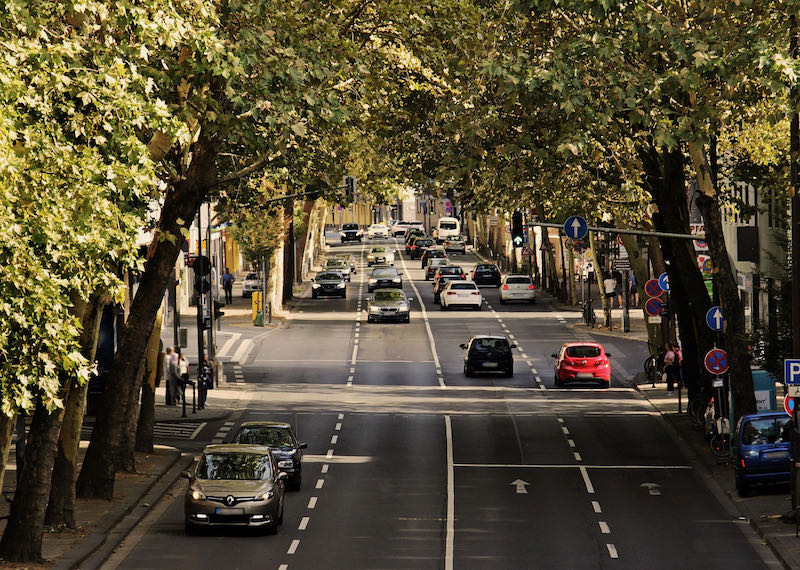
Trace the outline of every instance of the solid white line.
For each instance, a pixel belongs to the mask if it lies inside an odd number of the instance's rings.
[[[309,509],[315,509],[315,507],[317,503],[317,497],[311,497],[309,500],[307,507]]]
[[[565,464],[490,464],[468,463],[455,463],[454,467],[464,468],[519,469],[563,469],[578,468],[582,471],[588,469],[603,469],[636,470],[643,469],[666,470],[692,470],[693,468],[687,465],[587,465]]]
[[[317,489],[321,489],[323,487],[324,483],[324,479],[318,479],[316,482],[315,488]]]
[[[331,438],[331,444],[334,445],[338,442],[338,435],[333,435]]]
[[[356,341],[354,344],[351,360],[351,362],[354,366],[357,361],[358,344]]]
[[[588,474],[586,467],[580,466],[579,468],[582,476],[588,493],[593,495],[595,492],[594,488]]]
[[[609,534],[612,532],[611,531],[608,524],[604,521],[599,521],[599,526],[602,534]]]
[[[595,513],[602,513],[602,510],[600,505],[599,502],[595,501],[592,501],[592,506]]]
[[[454,472],[453,451],[452,430],[451,419],[448,414],[445,418],[445,427],[447,447],[447,506],[446,529],[445,554],[445,570],[453,570],[454,566]]]
[[[582,461],[581,455],[577,452],[574,452],[574,457],[576,460],[577,461]]]
[[[301,521],[299,525],[298,530],[305,531],[307,527],[310,520],[310,517],[302,517]]]
[[[340,431],[342,427],[342,423],[340,422],[338,422],[335,426],[335,431]]]
[[[199,433],[207,424],[206,422],[202,422],[195,430],[192,434],[189,439],[194,439]],[[218,432],[218,434],[225,432],[226,432],[231,428],[229,427],[223,426]]]
[[[232,333],[231,338],[227,340],[225,344],[222,347],[216,354],[217,357],[226,357],[233,346],[241,337],[243,333]]]
[[[610,557],[613,559],[617,559],[619,558],[616,547],[612,544],[606,544]]]
[[[300,540],[298,539],[294,539],[296,540],[293,540],[288,550],[287,549],[287,554],[294,555],[297,550],[300,544]]]

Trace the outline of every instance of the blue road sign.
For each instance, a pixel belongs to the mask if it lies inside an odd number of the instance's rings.
[[[646,313],[650,316],[658,316],[662,314],[664,307],[662,301],[658,298],[649,298],[645,305],[645,309]]]
[[[660,275],[658,279],[659,284],[664,292],[669,292],[670,290],[669,280],[667,275],[666,272]]]
[[[721,331],[724,321],[723,317],[722,312],[719,306],[712,306],[706,314],[706,322],[708,327],[714,331]]]
[[[567,236],[572,239],[581,239],[588,233],[588,224],[585,218],[578,216],[570,216],[564,224],[564,230]]]
[[[800,384],[800,359],[786,359],[784,362],[785,366],[784,367],[785,383],[788,385],[796,385]]]

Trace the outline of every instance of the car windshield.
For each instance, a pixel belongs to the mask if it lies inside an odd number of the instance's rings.
[[[371,253],[382,253],[386,251],[386,249],[382,247],[376,247],[371,249]]]
[[[566,348],[566,356],[574,358],[585,358],[596,357],[600,356],[601,352],[600,348],[595,346],[572,346]]]
[[[453,242],[463,241],[463,237],[461,236],[453,236],[449,238],[448,237],[448,241]]]
[[[791,432],[791,418],[787,416],[786,418],[772,418],[754,419],[746,422],[742,428],[742,445],[753,445],[779,443],[786,443],[790,442]]]
[[[376,301],[402,301],[406,299],[403,293],[399,291],[376,291],[372,298]]]
[[[290,432],[287,428],[283,427],[265,426],[246,426],[236,435],[235,443],[246,444],[263,445],[280,448],[294,447],[294,442]]]
[[[481,339],[475,339],[472,344],[472,349],[482,351],[495,350],[509,350],[509,345],[506,339],[488,338],[483,338]]]
[[[389,268],[384,269],[378,269],[373,271],[372,276],[377,278],[388,277],[396,277],[398,274],[396,270]]]
[[[506,281],[507,283],[512,284],[530,284],[532,280],[528,277],[508,277]]]
[[[258,275],[255,273],[248,273],[246,277],[245,276],[245,280],[258,280]]]
[[[228,453],[213,453],[203,454],[199,462],[196,472],[198,479],[215,480],[262,480],[270,478],[271,470],[269,456],[264,454],[232,452]]]
[[[472,283],[455,283],[449,287],[452,289],[455,290],[471,290],[476,289],[476,285]]]
[[[322,273],[317,276],[317,280],[342,280],[343,278],[340,273],[328,272],[326,273]]]
[[[358,230],[359,228],[358,224],[343,224],[342,229],[345,230]]]

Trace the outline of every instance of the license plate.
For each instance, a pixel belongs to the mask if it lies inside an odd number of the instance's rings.
[[[577,376],[578,379],[589,379],[593,378],[593,374],[592,373],[588,373],[582,372],[583,373],[578,373]]]
[[[244,515],[244,508],[215,508],[215,514],[222,515]]]
[[[789,455],[788,451],[771,451],[769,452],[764,452],[763,455],[764,459],[788,459]]]
[[[483,367],[490,368],[496,368],[498,367],[498,363],[496,362],[484,362],[483,365]]]

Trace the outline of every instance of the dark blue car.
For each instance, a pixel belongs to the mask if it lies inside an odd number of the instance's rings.
[[[735,467],[736,486],[740,496],[747,496],[753,484],[763,484],[786,483],[790,481],[790,457],[791,419],[785,412],[763,412],[744,416],[740,419],[736,433],[737,457]]]

